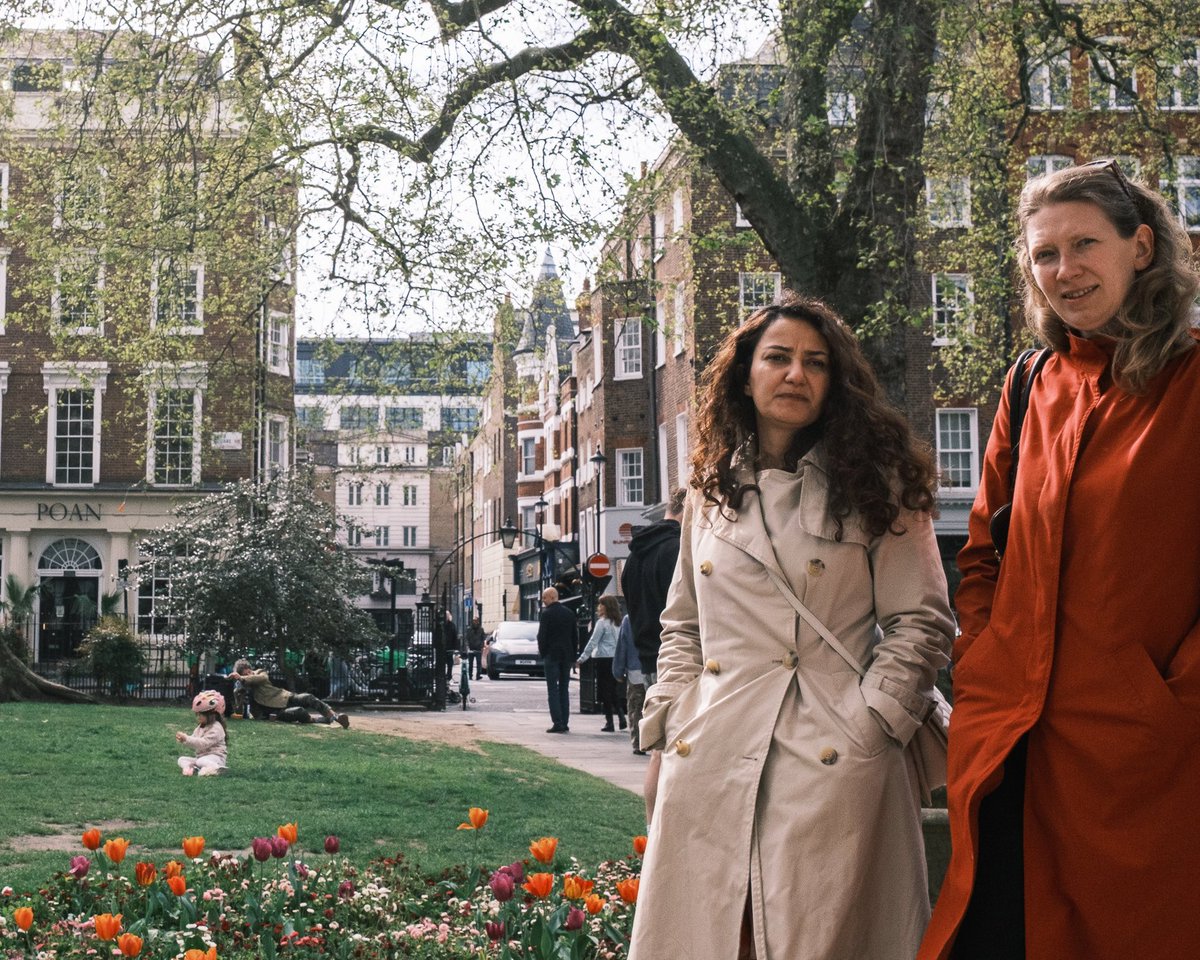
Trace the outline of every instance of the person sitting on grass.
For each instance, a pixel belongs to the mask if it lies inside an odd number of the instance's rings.
[[[225,701],[223,695],[213,690],[205,690],[196,695],[192,703],[192,711],[198,716],[198,724],[190,736],[182,731],[176,731],[175,740],[194,750],[195,756],[180,756],[177,761],[185,777],[197,773],[201,776],[216,776],[227,766],[227,734],[224,721]]]
[[[344,728],[349,728],[349,717],[344,713],[336,713],[328,704],[309,693],[294,693],[271,683],[268,673],[263,670],[255,670],[247,660],[239,659],[234,666],[234,672],[248,689],[256,718],[273,716],[282,721],[305,723],[338,723]],[[310,709],[320,713],[320,720],[311,716]]]

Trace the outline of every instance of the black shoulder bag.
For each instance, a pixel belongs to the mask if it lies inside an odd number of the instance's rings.
[[[1052,352],[1049,348],[1042,349],[1030,348],[1020,354],[1014,366],[1014,372],[1009,386],[1010,437],[1011,443],[1011,463],[1009,475],[1010,501],[996,509],[990,518],[989,531],[997,558],[1001,559],[1006,549],[1019,460],[1019,446],[1023,423],[1029,406],[1029,400],[1033,382],[1041,368],[1049,358]],[[1027,376],[1024,369],[1032,357],[1033,361]]]

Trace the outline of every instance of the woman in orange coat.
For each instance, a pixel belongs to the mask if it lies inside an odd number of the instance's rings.
[[[949,801],[953,856],[919,960],[1119,960],[1200,958],[1200,828],[1200,396],[1200,351],[1189,321],[1198,282],[1188,237],[1155,191],[1128,181],[1114,161],[1078,166],[1031,180],[1021,194],[1018,247],[1030,325],[1053,352],[1033,382],[1021,437],[1014,497],[1010,488],[1010,421],[1007,400],[1001,400],[966,545],[958,560],[964,576],[956,599],[962,633],[954,652],[955,706],[949,745]],[[988,525],[993,512],[1013,502],[1006,552],[998,562]]]

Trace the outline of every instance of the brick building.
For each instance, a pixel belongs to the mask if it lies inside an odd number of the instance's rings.
[[[190,175],[119,144],[106,154],[87,134],[66,140],[80,70],[121,70],[122,44],[115,41],[99,52],[97,35],[63,31],[15,34],[0,49],[0,71],[13,111],[0,126],[0,486],[0,570],[23,587],[39,586],[29,638],[36,668],[51,675],[67,669],[83,636],[105,603],[130,616],[151,653],[150,670],[177,668],[155,606],[170,584],[149,578],[136,585],[128,577],[141,535],[169,522],[173,507],[235,481],[289,468],[293,309],[288,187],[271,181],[236,217],[206,218],[201,184],[206,162],[244,130],[208,125],[189,150]],[[181,239],[179,209],[191,203],[187,239]]]

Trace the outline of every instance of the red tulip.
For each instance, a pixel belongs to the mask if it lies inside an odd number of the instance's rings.
[[[338,891],[339,897],[348,899],[354,896],[355,890],[354,884],[352,880],[346,879],[339,884]]]
[[[185,837],[182,842],[182,848],[185,854],[188,858],[195,859],[201,855],[205,847],[205,838],[201,836]]]
[[[590,894],[594,886],[594,882],[570,874],[566,874],[563,879],[563,894],[566,899],[583,899]]]
[[[639,857],[644,856],[647,844],[647,837],[644,835],[633,837],[633,849],[635,854]]]
[[[168,876],[166,881],[169,888],[176,896],[181,896],[185,893],[187,888],[186,879],[181,875],[176,875],[172,876]]]
[[[154,863],[142,861],[137,863],[135,867],[135,877],[138,884],[142,886],[148,886],[155,880],[157,873],[157,869]]]
[[[289,843],[286,838],[278,835],[269,839],[273,856],[277,858],[281,858],[287,855],[289,847]]]
[[[568,911],[564,924],[564,929],[568,931],[573,931],[581,929],[586,918],[585,912],[575,907],[571,907]]]
[[[127,840],[118,837],[107,841],[104,845],[104,852],[111,862],[118,864],[122,862],[125,857],[129,844]]]
[[[206,952],[197,948],[188,949],[183,955],[183,960],[218,960],[216,947],[212,946]]]
[[[488,810],[476,807],[469,808],[468,817],[469,822],[465,822],[459,825],[458,829],[463,830],[479,830],[485,825],[488,819]]]
[[[511,899],[515,891],[515,883],[512,877],[509,873],[502,871],[498,871],[491,876],[490,886],[496,899],[501,903],[506,902]]]
[[[530,876],[529,880],[524,883],[523,887],[526,891],[539,898],[544,898],[549,895],[553,888],[554,882],[554,878],[552,873],[537,873]]]
[[[324,843],[324,849],[327,854],[334,855],[340,851],[340,841],[338,837],[334,835],[330,835],[325,838]]]
[[[85,848],[94,851],[100,847],[101,841],[101,832],[97,829],[93,828],[86,831],[82,834],[82,842]]]
[[[298,834],[298,830],[297,823],[293,822],[279,826],[277,830],[277,836],[284,839],[290,845],[297,842]]]
[[[13,918],[18,928],[22,931],[28,931],[33,924],[34,916],[32,909],[27,906],[22,906],[15,909],[13,913]]]
[[[255,859],[260,862],[264,862],[270,859],[272,854],[272,844],[270,838],[257,837],[252,840],[252,853]]]
[[[94,917],[95,930],[98,937],[105,941],[114,939],[120,931],[122,918],[122,914],[114,914],[105,913]]]
[[[176,860],[169,860],[164,866],[164,876],[168,878],[183,876],[183,864]]]
[[[505,922],[487,921],[485,924],[485,930],[490,940],[494,942],[501,940],[505,934]]]
[[[529,846],[530,851],[533,857],[541,863],[548,864],[552,862],[555,856],[558,841],[557,838],[547,837],[543,837],[539,839],[532,841]]]
[[[125,933],[120,936],[117,942],[118,948],[123,956],[128,957],[136,957],[141,951],[143,944],[143,939],[131,933]]]
[[[636,902],[638,895],[641,880],[637,877],[632,877],[616,883],[617,890],[621,898],[625,903],[632,904]]]
[[[594,894],[589,894],[585,901],[585,906],[588,913],[594,915],[599,913],[603,908],[607,901],[598,895]]]

